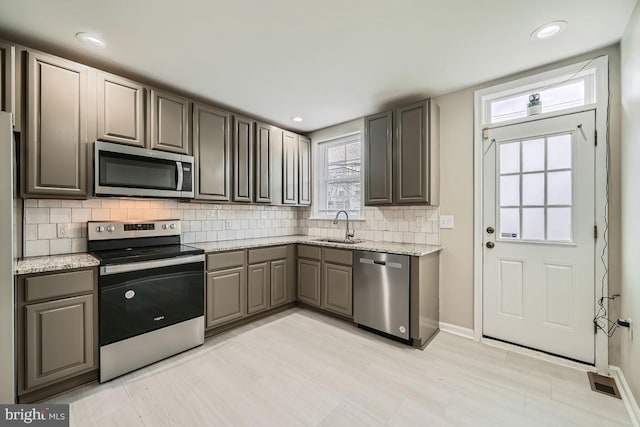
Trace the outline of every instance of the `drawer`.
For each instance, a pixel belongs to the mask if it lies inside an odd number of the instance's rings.
[[[279,246],[277,247],[272,247],[253,249],[249,250],[248,258],[249,260],[249,264],[260,263],[266,261],[285,259],[287,258],[287,246]]]
[[[244,249],[239,251],[233,251],[229,252],[215,253],[207,255],[207,263],[206,261],[207,270],[216,270],[233,267],[242,266],[245,264],[245,260],[246,258]]]
[[[28,302],[39,300],[66,296],[68,295],[93,292],[94,288],[94,270],[82,270],[55,274],[30,277],[25,278],[25,300]]]
[[[353,252],[350,250],[345,250],[329,248],[323,248],[325,262],[347,265],[351,266],[353,263]]]
[[[298,245],[298,257],[317,260],[321,260],[321,249],[320,247],[304,245]]]

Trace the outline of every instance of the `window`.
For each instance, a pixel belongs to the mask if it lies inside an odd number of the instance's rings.
[[[346,210],[350,216],[356,218],[360,216],[362,187],[361,170],[361,149],[360,132],[318,143],[315,167],[317,178],[315,196],[316,194],[314,218],[333,218],[339,210]]]
[[[485,100],[485,113],[489,120],[489,124],[527,117],[527,106],[530,94],[539,93],[542,107],[542,114],[591,104],[596,102],[595,83],[595,69],[588,69],[575,75],[569,74],[544,81],[540,81],[533,85],[493,95]]]
[[[498,152],[499,172],[499,228],[498,239],[556,242],[568,243],[572,241],[573,231],[573,143],[571,134],[555,134],[527,140],[500,143]]]

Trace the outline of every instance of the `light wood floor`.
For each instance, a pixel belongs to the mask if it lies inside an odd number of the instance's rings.
[[[77,426],[261,426],[315,425],[328,426],[379,426],[383,425],[434,426],[630,426],[622,401],[590,391],[586,373],[524,356],[441,332],[423,352],[379,337],[323,315],[300,309],[293,309],[209,340],[203,346],[102,385],[93,385],[59,396],[50,403],[71,403],[71,424]]]

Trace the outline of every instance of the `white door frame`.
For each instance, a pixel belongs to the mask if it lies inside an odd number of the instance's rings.
[[[605,265],[608,265],[608,248],[604,238],[605,218],[608,208],[607,203],[607,166],[609,146],[608,135],[609,95],[608,56],[604,55],[594,59],[515,80],[510,82],[475,91],[474,96],[474,338],[481,341],[483,328],[482,322],[483,258],[483,158],[482,145],[483,129],[493,128],[591,110],[595,110],[598,141],[596,148],[595,224],[599,234],[595,244],[594,260],[595,264],[595,281],[594,314],[598,307],[598,299],[603,295],[608,295],[608,277]],[[513,120],[490,125],[484,124],[484,101],[493,95],[527,87],[535,87],[542,82],[590,69],[595,70],[595,86],[597,97],[596,103],[580,107]],[[595,336],[595,364],[597,371],[608,375],[609,368],[608,353],[609,338],[603,331],[598,330]],[[608,311],[607,299],[603,302]]]

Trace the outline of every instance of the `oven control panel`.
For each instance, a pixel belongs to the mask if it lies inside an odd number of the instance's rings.
[[[180,220],[158,220],[150,221],[123,221],[101,222],[92,221],[88,222],[88,240],[102,240],[166,236],[175,236],[181,234],[181,225]]]

